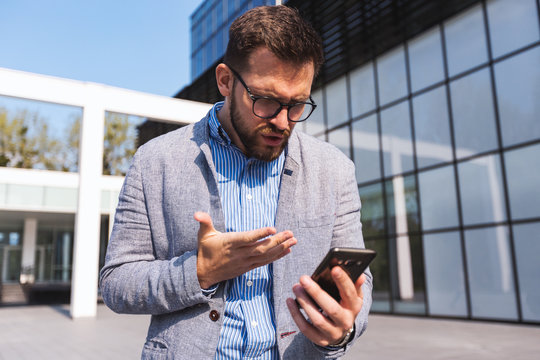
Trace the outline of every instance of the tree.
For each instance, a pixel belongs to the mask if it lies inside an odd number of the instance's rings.
[[[104,143],[103,150],[103,162],[102,173],[105,175],[113,175],[122,176],[126,174],[131,160],[136,150],[136,136],[134,132],[135,125],[130,120],[130,115],[108,112],[105,115]],[[68,132],[67,136],[69,148],[75,149],[79,149],[80,133],[80,126],[81,122],[79,118],[71,127]],[[76,157],[75,166],[79,165]]]
[[[60,142],[56,139],[49,136],[49,130],[47,122],[36,112],[31,113],[25,110],[18,111],[12,117],[5,108],[0,107],[0,166],[22,168],[38,168],[52,170],[58,170],[58,163],[57,159],[62,147]]]

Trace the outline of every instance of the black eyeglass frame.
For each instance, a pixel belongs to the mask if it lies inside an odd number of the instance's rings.
[[[230,66],[226,64],[227,66],[244,87],[252,101],[252,111],[254,115],[258,117],[266,120],[271,119],[278,115],[282,110],[285,106],[287,109],[287,117],[289,121],[294,122],[302,122],[308,119],[311,115],[317,106],[310,94],[309,98],[310,102],[283,103],[276,99],[271,97],[265,96],[261,96],[253,95],[250,89],[237,71],[236,71]],[[255,102],[260,99],[264,99],[274,101],[280,105],[276,112],[270,116],[261,116],[255,113]],[[302,120],[294,120],[290,118],[290,109],[295,106],[300,105],[300,104],[312,106],[310,113]]]

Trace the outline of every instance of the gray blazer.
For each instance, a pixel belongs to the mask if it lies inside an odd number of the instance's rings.
[[[217,293],[209,299],[203,295],[196,274],[196,261],[198,224],[192,217],[197,210],[210,213],[216,230],[225,231],[224,219],[209,142],[208,117],[197,123],[184,127],[153,140],[141,147],[136,154],[121,191],[113,229],[107,252],[105,264],[100,273],[100,285],[104,301],[115,313],[152,314],[146,342],[142,354],[142,359],[210,359],[214,356],[223,319],[226,289],[226,282],[219,285]],[[277,231],[292,230],[299,243],[292,248],[292,253],[273,263],[273,299],[279,352],[282,359],[312,359],[339,358],[352,345],[354,339],[343,349],[332,351],[316,346],[299,331],[286,306],[285,298],[293,296],[292,287],[302,274],[311,274],[329,249],[334,246],[364,247],[360,219],[360,204],[353,164],[336,147],[294,130],[290,138],[281,183],[275,227]],[[356,338],[365,330],[371,301],[372,280],[370,272],[363,287],[364,301],[363,308],[356,321]]]

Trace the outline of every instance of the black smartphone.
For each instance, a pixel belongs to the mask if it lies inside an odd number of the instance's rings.
[[[331,276],[331,271],[334,266],[340,266],[349,276],[354,283],[366,269],[370,263],[375,258],[376,254],[374,250],[355,248],[335,247],[330,250],[313,273],[312,279],[318,283],[321,287],[324,290],[339,302],[341,298],[339,291]]]

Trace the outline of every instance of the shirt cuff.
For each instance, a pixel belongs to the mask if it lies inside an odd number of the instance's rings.
[[[204,296],[211,298],[216,292],[219,286],[219,282],[218,284],[216,284],[207,289],[201,289]]]

